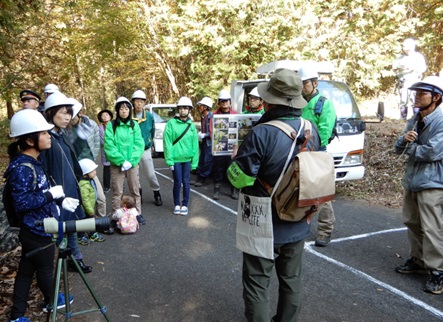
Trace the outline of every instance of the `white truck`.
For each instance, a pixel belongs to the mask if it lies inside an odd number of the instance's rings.
[[[336,111],[337,119],[336,128],[338,135],[327,147],[327,151],[334,157],[336,181],[345,181],[363,178],[365,169],[362,163],[364,150],[364,132],[366,128],[366,123],[362,118],[355,99],[349,87],[344,82],[328,79],[319,79],[318,89],[322,95],[326,97],[332,101]],[[258,84],[262,82],[268,81],[274,71],[279,68],[285,68],[297,71],[303,64],[312,62],[297,61],[291,60],[282,60],[269,63],[257,68],[257,75],[263,77],[252,80],[237,80],[232,82],[231,87],[232,106],[237,112],[241,113],[247,104],[247,94]],[[316,63],[320,77],[327,75],[331,79],[333,72],[333,65],[327,62]],[[382,103],[379,103],[377,114],[380,123],[383,119],[384,115],[384,107]]]

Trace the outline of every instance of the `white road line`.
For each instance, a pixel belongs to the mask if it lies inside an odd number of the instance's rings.
[[[208,197],[204,194],[196,190],[192,189],[191,190],[192,192],[198,195],[208,201],[231,213],[232,214],[237,215],[237,211],[232,210],[231,208],[225,206],[218,202],[213,200],[213,199]],[[173,179],[168,176],[156,171],[156,174],[161,176],[166,179],[172,182],[173,182]],[[164,170],[168,169],[170,168],[166,168]],[[162,170],[164,169],[160,169],[158,170]]]
[[[404,292],[381,281],[376,279],[369,275],[345,264],[327,256],[314,250],[308,244],[304,247],[306,251],[319,257],[348,271],[349,271],[357,276],[367,280],[376,284],[405,299],[437,316],[438,317],[443,318],[443,312],[411,296]]]
[[[305,244],[305,250],[310,253],[340,267],[341,267],[357,276],[367,280],[380,286],[410,302],[422,308],[438,317],[443,318],[443,312],[411,296],[406,293],[379,280],[365,273],[325,255],[316,251],[311,247],[316,241],[312,241]],[[360,239],[382,234],[402,231],[406,230],[406,226],[401,228],[398,228],[362,234],[341,238],[334,239],[329,243],[333,243]],[[208,201],[222,208],[237,216],[237,212],[217,202],[203,194],[193,189],[190,190],[192,191]],[[173,179],[157,171],[156,172],[157,174],[170,181],[173,182]]]

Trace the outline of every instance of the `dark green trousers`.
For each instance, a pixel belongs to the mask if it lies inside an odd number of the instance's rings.
[[[274,266],[279,282],[279,294],[277,311],[276,315],[271,319],[275,322],[284,322],[297,321],[301,307],[302,285],[302,267],[304,248],[304,240],[299,242],[280,245],[274,245],[275,260],[266,259],[243,253],[243,296],[245,304],[245,315],[247,321],[262,322],[268,322],[271,320],[270,303],[270,286],[271,276]]]

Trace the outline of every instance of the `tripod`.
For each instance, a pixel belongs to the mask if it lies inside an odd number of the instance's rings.
[[[67,248],[67,241],[65,237],[60,244],[56,243],[58,247],[58,256],[56,272],[54,276],[54,289],[52,297],[52,310],[48,310],[46,321],[49,322],[52,313],[52,322],[56,322],[57,314],[58,313],[64,314],[64,321],[74,316],[99,311],[104,315],[106,321],[111,322],[107,314],[107,308],[101,304],[95,293],[86,278],[75,258],[71,253],[71,249]],[[83,281],[96,303],[98,307],[94,309],[87,310],[76,312],[71,312],[70,297],[68,275],[68,258],[70,258],[74,264]],[[60,287],[60,279],[63,272],[65,303],[66,305],[64,311],[64,313],[57,310],[58,300],[58,294]]]

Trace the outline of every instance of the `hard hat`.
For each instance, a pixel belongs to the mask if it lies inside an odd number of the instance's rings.
[[[72,119],[77,115],[82,108],[83,106],[79,101],[73,98],[68,98],[73,105],[73,112]]]
[[[68,99],[63,93],[59,92],[55,92],[47,98],[45,102],[44,109],[45,111],[51,108],[59,106],[74,106],[73,102]]]
[[[95,170],[98,166],[95,162],[89,159],[86,158],[84,159],[79,160],[79,163],[83,173],[83,175],[85,175]]]
[[[131,110],[133,109],[133,107],[130,101],[125,97],[122,96],[118,98],[115,103],[114,107],[115,111],[118,111],[119,107],[120,107],[121,103],[125,102],[126,103],[129,105]]]
[[[221,90],[219,94],[218,98],[219,102],[221,100],[231,100],[231,96],[229,91],[227,90]]]
[[[409,39],[405,39],[403,43],[403,49],[406,50],[414,50],[416,46],[417,42],[413,39],[411,38],[407,38]]]
[[[203,99],[196,103],[199,105],[203,105],[206,106],[210,109],[212,108],[213,104],[213,103],[212,99],[208,97],[204,97]]]
[[[58,85],[57,87],[55,84],[49,84],[45,86],[44,93],[54,93],[58,91],[59,91]]]
[[[422,81],[414,83],[411,87],[408,88],[411,90],[421,90],[425,91],[434,92],[438,94],[443,95],[443,78],[438,76],[427,76],[429,77],[425,77]]]
[[[27,134],[31,133],[44,131],[52,129],[54,125],[48,123],[40,112],[30,109],[25,109],[20,111],[13,115],[11,119],[10,126],[10,137],[18,137]]]
[[[145,94],[142,90],[139,90],[135,91],[132,95],[131,100],[133,101],[135,99],[140,99],[145,100],[147,99]]]
[[[257,87],[255,87],[250,91],[249,96],[254,96],[260,98],[262,97],[259,95]]]
[[[191,100],[187,97],[181,97],[178,102],[177,105],[177,107],[182,106],[186,106],[190,108],[193,108],[193,105]]]
[[[300,77],[302,81],[308,80],[311,79],[319,78],[319,75],[316,66],[313,64],[309,64],[307,65],[302,67],[298,70],[298,74]]]

